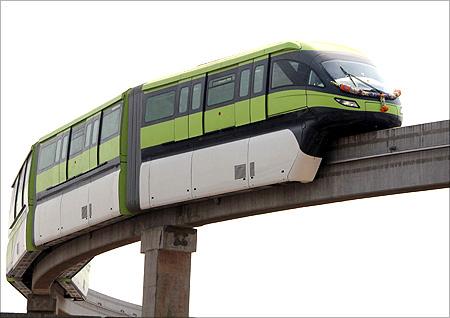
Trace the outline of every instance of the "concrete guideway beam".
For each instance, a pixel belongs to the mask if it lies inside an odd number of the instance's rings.
[[[189,228],[167,226],[163,226],[148,230],[143,232],[141,242],[141,253],[145,254],[142,312],[142,315],[146,317],[189,317],[189,311],[190,278],[191,260],[191,253],[196,251],[196,242],[197,238],[195,229]]]
[[[66,269],[83,260],[120,246],[139,241],[144,230],[159,226],[167,225],[195,227],[215,222],[253,215],[289,209],[361,198],[450,187],[450,172],[449,121],[437,122],[378,131],[341,138],[333,143],[314,182],[307,184],[291,183],[224,196],[217,199],[209,199],[173,207],[164,208],[141,214],[80,236],[57,246],[37,263],[32,274],[32,292],[46,294],[57,277]]]

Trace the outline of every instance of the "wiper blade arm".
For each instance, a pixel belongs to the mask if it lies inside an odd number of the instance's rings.
[[[356,88],[357,86],[352,77],[352,75],[345,71],[343,67],[340,65],[340,68],[345,75],[351,80],[355,87]]]
[[[388,95],[385,92],[380,90],[368,83],[354,75],[344,70],[344,69],[341,65],[340,68],[346,76],[348,76],[352,81],[356,88],[356,85],[352,78],[353,77],[361,82],[371,88],[377,92],[381,94],[383,94]]]

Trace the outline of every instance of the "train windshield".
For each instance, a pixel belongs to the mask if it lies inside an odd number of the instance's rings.
[[[344,60],[331,60],[329,61],[322,62],[322,65],[332,78],[339,84],[345,84],[360,89],[370,91],[375,91],[370,85],[381,91],[386,92],[390,92],[393,90],[387,86],[375,67],[369,64],[359,62]]]

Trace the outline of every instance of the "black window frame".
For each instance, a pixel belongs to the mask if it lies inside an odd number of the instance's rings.
[[[176,117],[180,117],[185,116],[189,114],[192,95],[192,86],[190,80],[179,85],[177,89],[176,100],[175,102],[176,106]],[[185,110],[182,112],[180,111],[181,101],[181,96],[182,92],[185,88],[186,89],[188,90]]]
[[[92,139],[93,121],[90,119],[86,121],[85,129],[84,142],[83,148],[86,150],[87,150],[90,148]]]
[[[71,128],[68,129],[68,130],[63,133],[62,133],[60,137],[62,141],[60,158],[59,164],[67,160],[69,152],[69,148],[71,133]],[[67,137],[67,142],[65,145],[64,142]]]
[[[322,80],[322,79],[314,69],[310,68],[308,74],[307,80],[307,84],[308,88],[322,89],[326,88],[325,81]],[[319,80],[321,81],[322,85],[323,86],[319,86],[311,85],[310,82],[311,74],[314,73]]]
[[[290,57],[281,56],[271,61],[270,80],[270,91],[277,91],[289,89],[293,88],[294,89],[305,89],[308,85],[308,80],[310,69],[308,65],[302,62],[297,59]],[[303,78],[299,78],[304,82],[296,83],[294,82],[291,84],[280,85],[276,87],[273,87],[274,65],[280,62],[286,62],[284,61],[298,63],[300,68],[304,70],[303,74]],[[291,80],[284,70],[279,66],[285,75]]]
[[[251,75],[251,98],[253,98],[267,94],[268,83],[269,63],[269,57],[264,59],[253,62],[253,65]],[[263,84],[261,92],[259,92],[255,93],[254,88],[255,77],[255,73],[256,69],[259,66],[264,66],[263,79],[262,78]]]
[[[239,85],[239,89],[236,95],[237,100],[242,100],[249,99],[251,95],[252,91],[252,86],[253,68],[251,64],[250,64],[243,66],[238,69],[239,77],[238,81]],[[242,76],[244,71],[248,71],[248,76],[247,91],[245,95],[241,95],[242,83]]]
[[[287,90],[292,89],[297,89],[304,90],[308,89],[308,79],[309,73],[311,69],[310,65],[312,62],[305,57],[304,52],[294,51],[295,52],[290,52],[274,56],[271,56],[270,61],[270,67],[268,79],[268,91],[269,93]],[[276,88],[272,88],[273,64],[281,60],[291,60],[299,63],[301,67],[303,67],[305,71],[304,85],[297,85],[281,86]]]
[[[91,146],[97,146],[99,143],[100,129],[101,123],[100,125],[101,119],[101,113],[100,113],[92,119],[93,125],[91,139]],[[97,128],[96,126],[97,123]],[[95,139],[94,137],[95,135]]]
[[[31,167],[31,158],[32,152],[30,151],[22,165],[12,185],[13,193],[11,198],[10,209],[9,213],[11,214],[11,208],[13,212],[13,220],[7,221],[10,222],[9,227],[11,229],[28,205],[25,199],[25,190],[28,191],[28,185],[27,180],[29,183],[29,178]],[[19,188],[21,188],[20,209],[18,210],[17,202],[19,193]],[[27,198],[28,200],[28,193]]]
[[[11,194],[11,198],[9,214],[9,218],[8,222],[10,222],[10,228],[13,226],[16,221],[16,209],[17,193],[20,174],[20,170],[19,173],[15,178],[12,185],[13,193]],[[12,216],[12,221],[11,219]]]
[[[84,147],[86,135],[86,120],[82,121],[75,124],[71,127],[71,133],[70,135],[68,157],[69,160],[77,156],[83,152],[84,152],[85,148]],[[72,154],[71,151],[73,144],[73,137],[75,132],[75,128],[77,128],[75,133],[78,133],[78,131],[82,131],[83,133],[81,148]]]
[[[122,102],[120,101],[104,109],[101,113],[102,114],[98,114],[98,118],[100,118],[99,129],[98,140],[96,145],[98,146],[120,135],[122,122],[123,106]],[[116,132],[104,138],[103,139],[104,120],[105,116],[106,116],[115,111],[119,111],[119,114],[118,127]],[[96,116],[91,120],[95,121]]]
[[[205,103],[206,89],[205,90],[206,83],[206,79],[207,79],[206,75],[191,81],[191,97],[189,109],[189,114],[193,114],[199,112],[203,112],[205,107]],[[200,101],[199,107],[195,109],[193,108],[194,94],[194,86],[198,85],[199,83],[200,85],[200,97],[199,101]]]
[[[205,111],[212,109],[229,105],[236,103],[236,93],[238,85],[238,68],[234,68],[229,70],[218,73],[208,74],[206,84],[206,91],[204,95],[204,105]],[[228,77],[230,76],[235,76],[231,83],[234,83],[232,98],[229,100],[214,104],[210,105],[208,103],[208,96],[210,88],[211,83],[220,79]],[[214,87],[226,85],[224,84],[218,85]]]
[[[37,151],[38,156],[37,161],[37,174],[39,174],[54,167],[56,165],[60,163],[55,160],[56,158],[57,142],[61,137],[60,135],[56,135],[39,144]],[[49,165],[45,167],[40,167],[41,159],[42,161],[41,151],[46,147],[54,143],[55,143],[55,153],[53,156],[53,162]]]
[[[174,119],[177,115],[177,93],[178,89],[177,85],[171,85],[171,86],[163,89],[145,93],[144,91],[142,106],[142,116],[141,127],[147,126],[167,121]],[[146,120],[147,102],[150,98],[160,95],[165,94],[173,91],[174,95],[174,100],[173,111],[172,115],[157,119],[150,120]]]

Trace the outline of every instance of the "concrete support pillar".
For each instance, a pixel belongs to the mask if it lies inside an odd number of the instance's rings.
[[[196,251],[196,230],[191,228],[176,227],[170,226],[163,226],[143,231],[141,238],[141,253],[145,254],[144,282],[143,289],[142,316],[149,317],[189,317],[189,310],[190,275],[191,259],[191,253]]]
[[[27,305],[27,313],[37,317],[53,316],[58,314],[57,298],[55,294],[47,295],[39,295],[33,294],[28,296]]]

